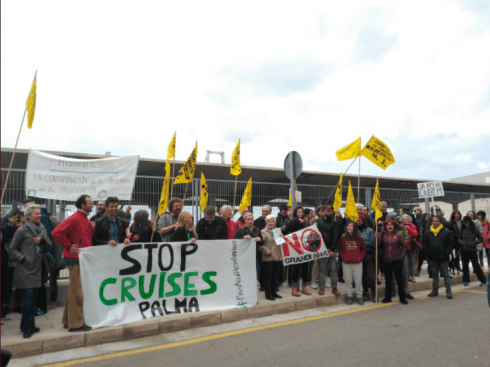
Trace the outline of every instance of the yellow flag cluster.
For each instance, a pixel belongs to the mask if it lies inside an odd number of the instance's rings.
[[[196,167],[197,154],[198,150],[198,146],[197,141],[194,149],[186,162],[179,171],[179,173],[174,182],[174,184],[188,183],[192,182],[194,175]]]
[[[340,177],[336,190],[335,197],[333,205],[333,209],[334,213],[340,208],[342,207],[342,184],[343,176],[341,173]]]
[[[26,102],[26,107],[28,116],[27,123],[28,128],[31,129],[32,127],[35,112],[36,104],[36,96],[37,80],[37,76],[35,76],[32,86],[27,99]]]
[[[350,181],[349,182],[349,186],[348,193],[346,201],[345,214],[348,218],[354,222],[356,222],[359,218],[356,204]]]
[[[374,193],[372,203],[372,208],[375,212],[375,220],[377,223],[378,218],[382,217],[383,215],[381,209],[381,201],[379,189],[379,182],[377,179],[377,182]]]
[[[361,154],[361,137],[352,143],[342,148],[336,152],[337,157],[339,161],[342,161],[357,157]]]
[[[237,176],[241,173],[240,158],[240,138],[233,152],[232,157],[232,161],[230,170],[231,174]]]
[[[252,202],[252,178],[250,178],[245,189],[241,202],[239,207],[238,212],[240,212],[247,208],[247,207],[251,206]]]
[[[361,151],[361,138],[346,146],[336,152],[338,160],[341,161],[357,157],[363,155],[380,168],[385,169],[392,164],[396,162],[388,146],[379,139],[373,136],[364,147]]]
[[[170,180],[170,160],[175,156],[176,136],[175,132],[174,135],[168,147],[167,160],[166,158],[165,169],[166,171],[160,200],[158,208],[158,216],[162,215],[167,211],[168,203],[169,192]]]
[[[209,193],[208,188],[204,174],[201,171],[201,192],[199,205],[201,206],[201,213],[203,213],[206,206],[207,206]]]

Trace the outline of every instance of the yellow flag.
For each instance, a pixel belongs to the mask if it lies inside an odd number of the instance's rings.
[[[378,218],[382,217],[383,215],[381,209],[381,201],[379,189],[379,182],[377,179],[377,182],[374,193],[372,203],[372,208],[375,212],[375,220],[377,223]]]
[[[286,204],[290,207],[292,207],[292,196],[290,192],[288,204]]]
[[[201,196],[199,204],[201,207],[201,213],[203,213],[206,206],[207,206],[208,200],[208,188],[204,174],[201,171]]]
[[[342,184],[343,176],[341,173],[340,178],[337,187],[335,195],[335,199],[333,205],[333,209],[334,213],[340,208],[342,207]]]
[[[349,219],[355,222],[359,219],[355,200],[350,181],[349,182],[349,186],[348,193],[346,201],[345,214]]]
[[[247,208],[247,207],[251,206],[252,192],[252,178],[250,178],[245,189],[241,202],[239,207],[238,212],[240,212]]]
[[[27,125],[30,130],[32,127],[35,112],[36,102],[36,96],[37,80],[37,76],[35,76],[32,86],[27,99],[26,102],[26,107],[28,115],[28,118]]]
[[[348,145],[342,148],[336,152],[337,157],[339,161],[343,161],[346,160],[359,156],[361,152],[361,136],[360,138]]]
[[[195,171],[196,165],[197,154],[198,150],[198,145],[196,141],[196,145],[193,151],[186,162],[179,171],[179,173],[174,182],[174,184],[188,183],[192,182]]]
[[[392,164],[396,162],[388,146],[379,139],[373,136],[365,146],[360,153],[363,155],[376,165],[383,169],[385,169]]]
[[[158,216],[162,216],[167,210],[168,204],[169,191],[170,175],[170,164],[168,159],[165,166],[166,172],[162,188],[161,196],[158,208]]]
[[[176,139],[176,132],[175,132],[171,141],[168,147],[167,160],[167,161],[175,157]]]
[[[232,157],[232,161],[230,170],[231,174],[237,176],[241,173],[240,158],[240,138],[233,152]]]

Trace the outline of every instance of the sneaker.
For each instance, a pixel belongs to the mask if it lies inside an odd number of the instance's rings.
[[[348,305],[351,305],[353,301],[352,297],[348,297],[346,300],[346,304]]]
[[[47,316],[48,314],[48,312],[44,310],[38,308],[38,309],[35,315],[36,317],[39,316]]]
[[[363,299],[361,298],[358,299],[358,304],[360,305],[364,305]]]
[[[323,296],[325,294],[325,290],[324,289],[320,289],[318,292],[318,295]]]
[[[340,296],[341,295],[339,291],[338,292],[337,288],[332,288],[332,293],[337,296]]]
[[[480,287],[483,287],[487,284],[485,282],[481,282]]]
[[[469,286],[469,282],[464,282],[464,284],[463,282],[464,286]]]
[[[316,281],[312,281],[311,286],[312,289],[318,289],[318,283]]]

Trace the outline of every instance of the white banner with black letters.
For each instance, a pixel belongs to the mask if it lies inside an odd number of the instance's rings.
[[[329,253],[322,238],[317,226],[314,225],[293,233],[283,237],[284,241],[281,245],[284,265],[292,265],[312,261],[316,259],[328,257]]]
[[[131,200],[132,194],[140,156],[115,157],[100,159],[75,159],[58,156],[30,149],[28,157],[26,172],[26,196],[60,200],[75,201],[82,194],[90,195],[93,200],[100,200],[114,195],[121,200]]]
[[[84,300],[83,304],[85,323],[94,328],[119,325],[143,319],[181,313],[251,307],[257,303],[256,268],[256,245],[254,241],[242,240],[231,240],[209,241],[199,240],[194,243],[164,243],[136,244],[112,246],[106,245],[81,249],[79,257]]]

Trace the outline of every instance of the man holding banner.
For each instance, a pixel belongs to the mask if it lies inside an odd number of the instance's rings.
[[[168,207],[170,212],[164,213],[158,221],[158,228],[159,232],[162,236],[162,242],[169,242],[171,235],[175,229],[177,224],[178,218],[182,210],[183,202],[180,198],[172,198],[169,200]]]
[[[63,248],[63,256],[69,271],[69,276],[70,282],[68,298],[66,303],[62,322],[69,331],[87,331],[92,329],[84,324],[83,305],[83,296],[79,260],[80,248],[92,247],[92,241],[93,229],[87,217],[91,211],[93,206],[93,202],[90,196],[84,194],[79,197],[75,203],[77,208],[77,212],[69,217],[54,229],[51,234],[52,238],[60,244]]]
[[[115,247],[119,243],[129,244],[130,242],[126,235],[126,230],[129,224],[129,223],[122,218],[117,216],[118,208],[118,197],[110,197],[106,199],[107,213],[95,221],[95,232],[93,238],[93,246],[103,245],[108,244]]]

